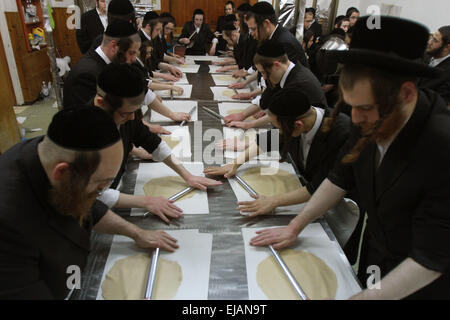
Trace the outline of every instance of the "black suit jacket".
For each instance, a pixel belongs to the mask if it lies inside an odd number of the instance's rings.
[[[94,51],[91,51],[84,55],[69,73],[64,83],[63,102],[64,108],[70,107],[76,104],[87,104],[96,94],[97,77],[107,65],[105,61]]]
[[[273,35],[271,39],[281,44],[286,52],[290,60],[295,63],[298,61],[304,66],[309,68],[309,66],[305,53],[301,44],[290,31],[280,25],[279,24]]]
[[[210,28],[208,24],[203,23],[198,34],[196,34],[191,38],[191,42],[195,41],[194,45],[190,48],[186,48],[186,55],[205,55],[211,42],[215,37]],[[180,36],[179,39],[185,38],[189,38],[195,30],[194,24],[191,20],[185,23]]]
[[[94,39],[98,36],[104,34],[104,27],[98,14],[95,8],[91,10],[84,13],[81,17],[81,28],[76,30],[76,34],[77,42],[81,52],[84,54],[88,51],[91,46]]]
[[[217,23],[216,31],[220,33],[222,32],[223,28],[225,25],[226,24],[225,19],[226,16],[219,16]],[[220,50],[225,51],[227,48],[227,42],[222,38],[224,37],[219,36],[218,39],[217,50]]]
[[[426,268],[443,273],[437,280],[408,297],[424,299],[450,299],[450,249],[449,245],[450,239],[450,172],[447,167],[450,162],[450,112],[441,97],[430,90],[420,91],[418,101],[412,116],[388,149],[377,170],[375,160],[377,146],[373,143],[369,144],[354,163],[347,165],[339,163],[329,174],[328,179],[336,185],[346,190],[355,187],[362,205],[367,211],[368,218],[360,257],[359,276],[362,283],[366,283],[368,265],[380,266],[382,278],[404,260],[409,257]],[[338,159],[347,154],[360,136],[359,129],[352,132]]]
[[[436,78],[423,78],[419,80],[419,87],[432,89],[442,96],[442,97],[449,105],[450,101],[450,58],[447,58],[435,67],[442,69],[442,73],[440,77]]]
[[[248,35],[247,39],[244,45],[243,62],[244,63],[243,68],[247,70],[251,67],[255,65],[253,61],[257,50],[258,45],[258,41],[254,39],[251,35]]]
[[[94,205],[96,211],[102,213],[99,217],[92,217],[81,227],[76,219],[63,215],[52,208],[46,200],[51,186],[37,154],[37,147],[44,137],[38,137],[18,144],[7,151],[0,158],[0,218],[0,299],[64,299],[69,292],[66,283],[71,273],[67,273],[69,266],[76,266],[83,270],[86,263],[90,248],[90,233],[92,226],[96,224],[107,211],[107,207],[97,200]]]
[[[279,84],[272,88],[267,88],[263,93],[261,97],[260,105],[262,109],[267,109],[270,104],[272,100],[273,95],[279,91],[288,88],[296,88],[300,90],[307,95],[310,101],[311,105],[323,108],[327,107],[327,103],[326,98],[319,82],[312,72],[309,69],[298,63],[297,63],[293,69],[289,73],[282,89]]]

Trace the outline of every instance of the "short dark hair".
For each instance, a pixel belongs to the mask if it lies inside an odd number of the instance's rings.
[[[225,6],[230,5],[233,7],[231,8],[235,8],[235,5],[233,1],[227,1],[225,4]]]
[[[334,22],[335,25],[337,25],[337,28],[340,28],[343,22],[348,21],[349,21],[349,18],[347,16],[341,15],[337,17],[336,18]]]
[[[167,25],[169,23],[174,23],[172,24],[176,25],[176,21],[174,17],[168,12],[164,12],[160,14],[160,20],[162,21],[163,25],[163,27]]]
[[[268,20],[274,25],[275,25],[279,22],[278,21],[276,14],[271,14],[267,15],[257,14],[250,11],[247,15],[247,19],[254,18],[256,23],[259,26],[257,27],[262,26],[263,22],[267,19]]]
[[[349,7],[346,12],[346,16],[349,18],[354,12],[360,13],[360,11],[355,7]]]
[[[446,26],[444,26],[438,29],[442,36],[443,45],[445,45],[450,44],[450,25]]]
[[[311,13],[313,16],[314,18],[316,14],[316,9],[312,7],[309,8],[306,8],[305,11],[305,16],[307,12],[308,13]]]

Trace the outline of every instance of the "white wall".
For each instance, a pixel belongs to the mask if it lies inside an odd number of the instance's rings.
[[[393,5],[401,7],[400,17],[413,20],[421,23],[428,27],[431,33],[436,31],[440,27],[446,25],[450,25],[450,0],[367,0],[339,0],[338,15],[345,14],[347,8],[353,6],[359,9],[362,15],[367,14],[367,8],[371,5],[377,5],[381,8],[382,4]]]

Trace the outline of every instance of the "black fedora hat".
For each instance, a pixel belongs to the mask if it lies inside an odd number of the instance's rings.
[[[349,63],[354,64],[359,64],[379,69],[385,70],[391,73],[405,76],[426,77],[436,77],[440,75],[440,70],[430,67],[422,61],[429,37],[429,30],[424,26],[414,21],[388,16],[364,16],[359,19],[354,27],[352,38],[348,51],[330,50],[325,53],[328,58],[334,61],[345,64]],[[379,28],[375,25],[371,25],[379,18]]]

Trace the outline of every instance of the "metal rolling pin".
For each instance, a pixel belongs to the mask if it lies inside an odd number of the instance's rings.
[[[189,111],[189,115],[192,116],[194,112],[197,107],[195,106]],[[186,120],[183,120],[180,125],[181,128],[186,122]]]
[[[296,292],[302,300],[307,300],[308,298],[306,294],[298,283],[295,278],[292,274],[287,266],[282,259],[278,253],[273,247],[272,245],[269,245],[269,249],[270,249],[275,259],[280,266],[287,277],[289,281],[294,288]]]
[[[159,256],[159,248],[157,248],[153,251],[152,258],[152,259],[149,270],[147,283],[145,295],[145,299],[147,300],[151,300],[152,298],[154,287],[157,269],[157,265]]]
[[[247,184],[240,176],[236,175],[235,176],[235,177],[239,184],[248,192],[252,195],[256,196],[258,195],[256,191]]]
[[[224,118],[223,116],[208,108],[203,106],[203,109],[215,117],[223,120]]]

